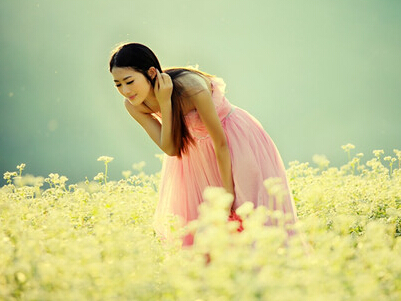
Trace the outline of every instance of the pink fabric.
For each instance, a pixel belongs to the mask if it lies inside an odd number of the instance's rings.
[[[287,192],[282,209],[282,211],[292,213],[294,223],[297,219],[294,202],[287,181],[284,165],[275,144],[256,119],[247,112],[230,104],[224,95],[225,89],[225,82],[220,78],[213,77],[212,82],[212,98],[226,136],[231,155],[233,179],[235,191],[234,210],[247,201],[253,202],[257,206],[263,205],[277,209],[276,201],[269,197],[263,184],[264,180],[270,177],[281,177]],[[198,206],[203,202],[202,193],[207,186],[222,186],[221,180],[212,140],[209,135],[197,112],[194,110],[186,115],[187,124],[191,133],[195,138],[197,146],[191,146],[189,152],[180,158],[164,155],[161,177],[161,183],[159,191],[160,199],[155,213],[154,226],[156,231],[164,237],[168,237],[169,228],[165,226],[169,215],[174,215],[179,217],[184,225],[198,217]],[[185,237],[183,244],[188,245],[192,244],[192,237]]]

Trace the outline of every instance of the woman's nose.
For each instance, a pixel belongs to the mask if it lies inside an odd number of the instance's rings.
[[[122,88],[122,89],[123,94],[126,94],[130,92],[130,88],[126,85],[125,84]]]

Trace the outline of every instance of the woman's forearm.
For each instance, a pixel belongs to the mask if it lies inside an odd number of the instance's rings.
[[[226,143],[225,145],[220,146],[215,148],[215,152],[221,177],[223,183],[223,187],[225,188],[227,192],[231,193],[234,197],[234,188],[232,176],[231,155],[228,147]]]
[[[173,142],[172,133],[172,115],[171,100],[160,104],[160,108],[162,117],[162,120],[160,136],[160,142],[161,148],[166,154],[171,156],[176,155],[176,150],[175,146]]]
[[[160,109],[162,116],[162,122],[160,132],[160,136],[159,145],[162,150],[168,155],[172,156],[178,154],[173,140],[172,119],[172,102],[171,97],[173,89],[173,85],[171,77],[166,73],[162,73],[156,68],[156,77],[154,89],[155,96],[159,104]]]

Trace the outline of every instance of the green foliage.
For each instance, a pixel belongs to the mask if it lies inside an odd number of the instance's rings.
[[[227,222],[227,212],[231,199],[221,188],[211,188],[205,191],[205,201],[200,207],[200,218],[182,229],[171,221],[172,239],[162,240],[153,232],[152,220],[158,197],[159,174],[147,175],[142,171],[143,162],[133,166],[134,172],[124,170],[121,181],[107,181],[107,163],[111,162],[111,157],[101,157],[106,165],[105,173],[93,180],[66,186],[67,178],[51,173],[47,179],[22,174],[25,164],[18,165],[19,172],[7,172],[3,175],[8,184],[0,188],[0,300],[254,300],[400,300],[401,293],[401,171],[391,156],[381,159],[382,151],[375,151],[375,157],[365,164],[361,164],[362,153],[351,159],[352,144],[343,147],[350,161],[340,168],[329,167],[329,161],[323,156],[314,156],[315,168],[306,163],[292,162],[287,172],[294,197],[299,219],[294,228],[295,235],[289,236],[282,222],[270,227],[263,226],[268,218],[280,220],[285,219],[279,212],[271,212],[265,207],[252,208],[248,202],[237,211],[244,219],[244,232],[237,233],[238,222]],[[196,233],[194,247],[180,249],[180,235],[187,232]],[[275,191],[274,180],[265,184],[269,191]],[[401,154],[395,150],[398,161]]]

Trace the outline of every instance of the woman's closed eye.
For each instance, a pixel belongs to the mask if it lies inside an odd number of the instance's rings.
[[[128,85],[133,83],[135,81],[133,80],[126,83]],[[114,86],[119,87],[121,86],[121,84],[117,84]]]

